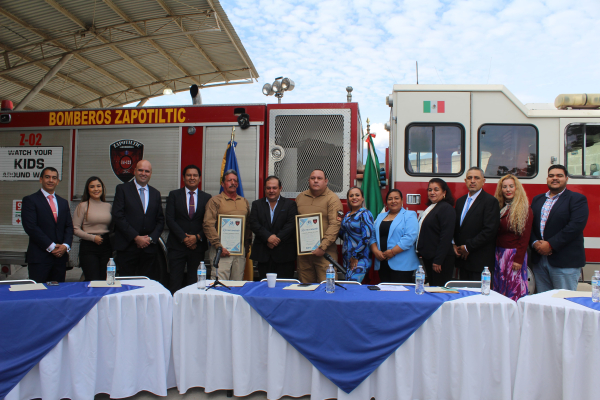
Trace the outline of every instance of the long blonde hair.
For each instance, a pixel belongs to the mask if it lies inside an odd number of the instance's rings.
[[[497,185],[495,196],[499,203],[500,209],[504,208],[506,204],[502,191],[502,185],[505,180],[512,179],[515,184],[515,194],[509,209],[509,230],[519,235],[523,235],[529,214],[529,203],[527,195],[521,183],[516,176],[509,174],[500,179]]]

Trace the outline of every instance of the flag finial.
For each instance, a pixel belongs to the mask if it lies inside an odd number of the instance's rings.
[[[232,126],[231,138],[231,142],[233,143],[235,135],[235,126]]]

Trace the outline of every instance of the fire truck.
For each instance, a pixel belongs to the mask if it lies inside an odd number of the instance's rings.
[[[390,120],[385,127],[390,131],[389,158],[390,181],[405,194],[405,207],[420,213],[426,209],[428,180],[439,176],[447,182],[455,198],[465,195],[467,191],[464,181],[468,167],[477,166],[484,170],[486,181],[484,190],[493,195],[499,178],[508,173],[516,175],[521,181],[531,202],[534,196],[548,190],[546,180],[548,167],[554,164],[566,165],[569,173],[568,189],[586,195],[590,212],[588,222],[584,231],[587,265],[584,269],[584,280],[590,280],[600,260],[600,227],[597,223],[600,211],[600,94],[559,95],[553,104],[523,104],[503,85],[394,85],[393,91],[385,100],[391,109]]]
[[[282,195],[293,198],[308,187],[308,178],[312,169],[321,168],[328,171],[329,186],[341,199],[345,199],[347,190],[356,184],[357,169],[363,158],[362,139],[363,131],[357,102],[314,104],[272,104],[190,105],[186,106],[56,110],[48,111],[3,111],[0,116],[0,185],[0,261],[6,275],[25,263],[24,257],[29,239],[21,226],[20,211],[22,198],[38,190],[41,170],[48,165],[58,169],[61,180],[56,193],[69,200],[72,213],[80,201],[87,178],[93,175],[102,177],[107,189],[107,200],[112,201],[117,185],[132,179],[133,169],[140,159],[148,159],[154,168],[150,184],[161,192],[164,204],[170,191],[183,186],[181,171],[184,166],[194,164],[202,168],[201,189],[212,195],[219,194],[222,159],[234,127],[237,155],[245,197],[251,202],[261,197],[264,178],[272,174],[280,177],[283,184]],[[167,271],[165,241],[168,234],[166,229],[162,236],[160,264],[162,273]],[[78,240],[75,236],[69,265],[77,266]]]

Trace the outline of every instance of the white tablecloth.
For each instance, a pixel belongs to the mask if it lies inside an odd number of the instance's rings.
[[[600,312],[564,299],[555,298],[551,296],[558,291],[554,290],[520,299],[518,303],[521,322],[521,336],[514,391],[514,400],[542,399],[547,400],[570,400],[599,399],[598,383],[600,368]]]
[[[255,391],[266,391],[270,400],[286,395],[297,397],[310,394],[312,399],[338,398],[343,399],[449,399],[474,400],[511,399],[519,340],[519,322],[516,302],[494,292],[488,297],[477,295],[445,303],[394,353],[350,394],[346,394],[323,375],[271,327],[242,297],[214,290],[206,292],[191,285],[177,292],[174,297],[173,348],[178,391],[184,394],[190,387],[204,387],[207,392],[222,389],[233,389],[236,396],[245,396]]]
[[[75,327],[35,366],[7,396],[5,400],[22,400],[34,398],[49,400],[68,398],[75,400],[89,400],[99,393],[108,393],[114,398],[129,397],[143,390],[149,391],[158,395],[166,396],[168,387],[175,386],[173,363],[171,350],[172,328],[172,298],[170,292],[157,282],[145,280],[132,280],[123,283],[145,287],[103,297]]]

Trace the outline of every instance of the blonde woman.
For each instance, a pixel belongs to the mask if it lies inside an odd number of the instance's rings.
[[[496,189],[495,196],[499,202],[500,210],[500,225],[496,241],[495,262],[495,271],[493,275],[493,289],[499,293],[516,301],[527,294],[527,249],[532,228],[533,216],[526,194],[520,181],[512,173],[500,178]]]

